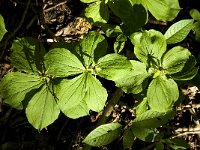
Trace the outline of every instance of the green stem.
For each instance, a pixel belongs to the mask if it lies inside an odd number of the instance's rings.
[[[95,127],[95,128],[106,123],[113,110],[115,105],[117,104],[120,99],[121,95],[122,97],[123,91],[119,88],[117,88],[112,97],[109,101],[104,110],[102,115],[99,120],[96,126]],[[90,150],[91,148],[91,146],[87,145],[85,145],[83,149],[84,150]]]
[[[117,104],[119,100],[123,93],[123,91],[119,88],[117,88],[113,95],[111,99],[108,103],[103,112],[103,113],[96,126],[101,126],[99,125],[105,124],[108,118],[111,114],[115,105]]]

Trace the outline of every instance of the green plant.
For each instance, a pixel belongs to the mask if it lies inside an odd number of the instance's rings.
[[[174,107],[181,103],[180,99],[178,86],[180,81],[185,82],[194,78],[198,74],[198,69],[195,58],[188,49],[181,46],[172,46],[185,40],[191,30],[195,31],[196,40],[199,40],[199,20],[200,13],[196,10],[191,10],[190,13],[193,19],[183,19],[171,25],[164,34],[159,31],[153,29],[147,30],[142,29],[148,21],[148,11],[158,20],[166,22],[171,21],[176,17],[180,10],[178,0],[101,0],[80,0],[89,4],[85,11],[85,16],[96,26],[100,26],[105,36],[95,31],[90,31],[80,42],[62,43],[64,42],[53,43],[48,51],[40,41],[34,38],[30,37],[19,38],[12,43],[10,59],[11,63],[18,70],[15,72],[9,72],[0,82],[0,97],[3,98],[4,102],[17,109],[24,109],[28,120],[31,125],[39,131],[47,127],[56,120],[61,112],[70,118],[75,119],[89,115],[91,111],[98,112],[102,112],[102,116],[99,120],[95,129],[84,138],[83,142],[91,146],[98,147],[109,144],[117,138],[122,136],[124,149],[130,148],[133,144],[135,137],[146,142],[154,142],[149,147],[160,150],[170,147],[174,149],[185,149],[189,147],[187,143],[179,139],[166,138],[159,128],[167,123],[176,115]],[[123,93],[135,95],[139,97],[139,101],[131,109],[135,111],[135,119],[131,120],[125,124],[107,121],[114,107],[118,102]],[[117,89],[109,100],[108,98],[108,90],[101,84],[102,79],[114,82]],[[133,60],[129,60],[127,55],[125,55],[126,43],[130,39],[134,51]],[[0,16],[0,41],[6,32],[2,16]],[[114,37],[115,39],[111,54],[107,50],[109,46],[107,41]],[[114,24],[106,24],[111,21]],[[157,11],[158,7],[162,12]]]
[[[0,42],[7,31],[5,27],[4,19],[3,18],[1,14],[0,17]]]
[[[196,21],[193,26],[193,30],[195,34],[195,37],[196,41],[200,42],[200,12],[196,9],[192,9],[191,11],[190,9],[190,14],[192,18]]]

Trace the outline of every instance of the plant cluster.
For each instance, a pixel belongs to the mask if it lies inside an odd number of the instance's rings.
[[[144,30],[150,15],[163,22],[172,21],[178,14],[181,9],[177,0],[80,0],[89,6],[85,9],[85,15],[94,26],[101,27],[103,34],[96,31],[91,31],[79,42],[65,43],[61,42],[53,43],[48,51],[40,41],[34,38],[30,37],[19,38],[12,43],[12,52],[10,56],[11,63],[18,71],[9,73],[4,77],[0,83],[0,97],[3,98],[4,102],[17,109],[24,109],[28,120],[32,126],[40,131],[55,121],[59,116],[60,112],[64,113],[67,117],[74,119],[89,115],[91,111],[98,112],[107,110],[105,108],[108,97],[108,93],[100,81],[104,79],[113,81],[118,88],[127,93],[138,95],[143,98],[134,107],[136,114],[136,118],[124,126],[117,122],[109,122],[104,121],[86,136],[83,142],[91,146],[97,147],[109,144],[117,138],[122,136],[124,149],[130,148],[134,141],[135,137],[147,142],[154,142],[154,147],[159,150],[164,149],[166,145],[174,149],[184,149],[188,148],[188,144],[179,139],[164,138],[158,128],[168,122],[176,115],[173,107],[180,104],[178,83],[190,80],[196,76],[198,72],[195,58],[188,49],[177,44],[185,39],[192,29],[194,31],[196,40],[200,42],[200,13],[195,9],[191,10],[190,14],[193,19],[184,19],[177,22],[170,26],[164,34],[154,29]],[[125,55],[125,44],[130,41],[134,50],[134,59],[130,59]],[[6,30],[2,16],[0,16],[0,41],[6,32]],[[116,39],[112,46],[113,52],[108,53],[108,40]]]

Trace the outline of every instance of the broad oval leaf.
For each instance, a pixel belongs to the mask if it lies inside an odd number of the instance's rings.
[[[65,80],[61,81],[61,83],[57,85],[56,90],[56,94],[59,100],[58,101],[59,106],[62,112],[66,115],[71,118],[78,118],[89,114],[89,110],[92,110],[98,112],[102,110],[105,105],[105,103],[107,99],[107,92],[106,90],[101,84],[92,74],[88,73],[86,73],[79,75],[79,76],[69,80]]]
[[[164,76],[158,76],[158,77],[152,80],[148,88],[147,93],[147,97],[148,103],[151,109],[152,109],[159,112],[166,112],[169,110],[171,110],[174,104],[178,99],[179,95],[178,87],[175,81],[171,79],[168,79]]]
[[[58,104],[62,112],[67,116],[71,118],[77,118],[89,114],[87,106],[83,101],[84,101],[84,98],[87,91],[86,90],[86,86],[85,84],[86,80],[86,76],[83,74],[80,75],[70,80],[67,79],[63,80],[56,86],[55,91],[56,95],[58,99]],[[72,110],[73,110],[73,108],[76,112],[75,114]],[[83,108],[81,109],[80,108],[81,106]],[[78,111],[78,110],[79,109],[81,111]],[[77,106],[78,109],[76,107]]]
[[[181,80],[183,81],[187,80],[191,80],[193,78],[197,75],[198,71],[199,68],[194,66],[197,64],[195,63],[197,63],[194,56],[191,55],[185,64],[182,70],[179,72],[171,75],[171,78],[175,80]]]
[[[191,17],[195,20],[200,21],[200,12],[196,9],[191,9],[190,12]]]
[[[154,142],[154,140],[156,136],[158,133],[157,129],[153,128],[145,128],[137,126],[132,126],[131,129],[133,135],[143,141],[148,142]]]
[[[148,109],[148,104],[147,97],[144,97],[143,99],[135,104],[134,107],[136,114],[137,115],[139,115],[147,111]]]
[[[108,123],[110,124],[105,124],[98,127],[88,134],[86,138],[82,141],[85,143],[92,146],[97,147],[109,144],[110,143],[118,137],[121,133],[121,125],[118,123]]]
[[[104,2],[100,1],[96,1],[96,2],[88,6],[85,10],[85,15],[88,19],[92,19],[92,22],[97,23],[107,23],[109,19],[109,13],[108,8]]]
[[[188,49],[184,48],[180,46],[177,46],[173,48],[168,51],[164,56],[162,60],[162,66],[164,70],[165,73],[168,74],[173,74],[178,72],[182,70],[185,64],[191,55],[191,54]]]
[[[0,83],[0,95],[4,100],[4,102],[10,105],[15,108],[20,109],[24,108],[23,107],[22,102],[23,100],[24,102],[25,98],[30,98],[25,96],[31,91],[35,89],[37,89],[44,83],[41,77],[33,75],[21,73],[19,72],[12,72],[10,73],[9,73],[4,77]]]
[[[117,54],[107,54],[107,55],[101,58],[100,58],[95,67],[97,75],[98,75],[109,80],[111,80],[116,81],[116,80],[121,78],[121,77],[126,75],[126,73],[131,71],[132,70],[132,66],[129,60],[124,56]]]
[[[73,54],[68,50],[63,48],[55,48],[51,50],[45,55],[45,62],[47,70],[47,74],[57,77],[65,77],[74,75],[82,73],[85,68],[83,66],[79,59]]]
[[[87,76],[86,82],[86,86],[87,90],[85,100],[87,104],[88,108],[94,111],[99,112],[104,108],[106,100],[108,95],[106,90],[102,85],[99,80],[95,78],[92,74],[88,73]]]
[[[0,42],[7,31],[5,27],[5,25],[4,20],[2,15],[0,13]]]
[[[148,8],[148,9],[154,17],[158,20],[165,21],[165,22],[168,21],[172,21],[178,14],[181,9],[179,5],[179,1],[177,0],[142,0],[142,4]]]
[[[28,38],[21,38],[17,40],[15,40],[12,44],[12,48],[11,46],[12,51],[11,56],[11,64],[15,66],[18,69],[29,73],[33,73],[38,74],[39,71],[42,72],[44,71],[43,58],[45,54],[45,50],[41,42],[40,43],[37,39],[30,37],[26,37]]]
[[[106,54],[107,47],[107,43],[105,39],[101,34],[97,32],[92,31],[88,33],[81,42],[80,45],[82,49],[81,54],[81,55],[83,58],[85,67],[88,68],[90,68],[92,63],[97,62],[97,60]]]
[[[159,112],[151,109],[141,114],[138,114],[134,120],[132,124],[133,128],[134,127],[138,126],[136,127],[147,128],[157,128],[161,126],[162,125],[163,125],[168,122],[176,115],[174,111],[170,110],[165,112]],[[159,105],[156,106],[160,107]]]
[[[41,130],[46,127],[52,123],[57,119],[60,112],[60,110],[52,93],[47,86],[44,85],[30,100],[26,108],[26,115],[28,120],[33,126],[35,128],[39,130]]]
[[[184,19],[186,20],[181,20],[175,23],[171,26],[169,28],[164,35],[166,39],[168,44],[174,44],[180,42],[186,38],[186,37],[189,33],[193,27],[193,24],[194,20],[192,19]]]
[[[158,31],[152,30],[148,30],[150,31],[145,31],[142,33],[136,34],[130,37],[131,38],[131,42],[133,43],[135,47],[134,48],[134,52],[137,58],[144,63],[150,67],[150,66],[159,65],[159,62],[163,54],[165,53],[167,44],[166,43],[165,37]]]
[[[132,60],[130,61],[132,65],[132,70],[128,72],[115,81],[116,85],[117,86],[121,88],[124,92],[129,93],[137,94],[139,93],[146,87],[147,83],[146,81],[148,80],[149,75],[146,70],[146,66],[145,64],[138,61]]]

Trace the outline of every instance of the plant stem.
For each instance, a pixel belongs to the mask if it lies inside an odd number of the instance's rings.
[[[99,125],[105,124],[108,118],[111,114],[115,105],[117,104],[119,100],[123,93],[123,91],[119,88],[117,88],[113,95],[111,99],[108,103],[104,110],[102,115],[99,120],[96,126],[101,126]]]
[[[114,107],[118,102],[123,93],[123,91],[119,88],[117,88],[112,97],[106,106],[101,117],[100,118],[98,122],[95,126],[95,128],[101,125],[106,123],[113,110]],[[83,150],[90,150],[91,148],[91,146],[87,145],[86,144],[83,148]]]

